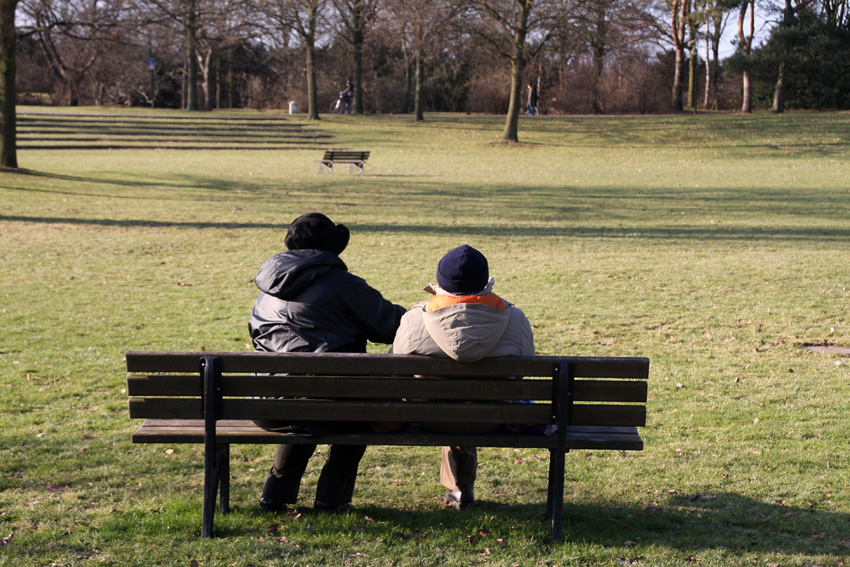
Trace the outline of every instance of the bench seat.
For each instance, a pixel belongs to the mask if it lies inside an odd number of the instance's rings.
[[[232,444],[355,444],[409,446],[431,446],[460,445],[484,447],[515,447],[548,449],[556,446],[557,441],[555,436],[531,435],[511,432],[477,435],[446,434],[414,428],[405,428],[398,432],[386,433],[367,432],[313,436],[305,436],[264,430],[249,420],[230,420],[216,422],[216,438],[219,443]],[[625,450],[638,451],[643,449],[643,442],[636,427],[575,426],[568,428],[566,438],[567,450]],[[204,421],[199,419],[190,420],[172,419],[148,419],[132,435],[132,442],[137,443],[203,443],[205,432]]]
[[[318,162],[320,165],[319,172],[321,173],[326,167],[331,176],[333,173],[333,168],[334,164],[350,164],[349,172],[352,173],[356,167],[362,176],[365,163],[369,158],[370,151],[334,150],[326,150],[322,159]]]

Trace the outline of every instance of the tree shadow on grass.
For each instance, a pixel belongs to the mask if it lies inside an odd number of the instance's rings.
[[[845,242],[850,238],[850,228],[768,227],[721,227],[677,226],[673,227],[611,226],[592,227],[580,226],[511,226],[510,231],[513,237],[558,237],[600,239],[635,239],[665,241],[727,241]],[[101,219],[48,216],[0,215],[0,223],[29,223],[58,224],[126,228],[224,229],[231,230],[257,230],[266,229],[279,230],[288,219],[283,219],[279,222],[203,221],[168,221],[136,219]],[[425,234],[432,235],[442,234],[459,237],[503,237],[506,229],[501,225],[460,226],[414,225],[354,224],[348,223],[352,231],[360,234],[371,233],[405,236]]]

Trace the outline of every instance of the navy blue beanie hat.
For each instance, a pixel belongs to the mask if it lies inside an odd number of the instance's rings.
[[[468,245],[463,245],[449,251],[439,262],[437,270],[437,281],[441,288],[451,293],[475,293],[483,290],[489,281],[489,270],[487,260],[482,253]]]
[[[288,227],[287,235],[285,239],[285,244],[288,250],[314,249],[327,251],[339,255],[347,246],[350,236],[349,230],[342,224],[336,225],[324,214],[313,212],[301,216],[295,219]]]

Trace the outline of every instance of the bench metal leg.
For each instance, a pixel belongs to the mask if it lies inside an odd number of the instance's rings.
[[[572,363],[562,362],[556,365],[553,377],[556,388],[555,396],[562,411],[557,415],[553,416],[558,428],[555,434],[557,438],[556,448],[550,450],[549,483],[547,501],[547,517],[551,519],[552,525],[552,539],[557,542],[561,540],[564,492],[565,456],[568,451],[566,444],[566,434],[567,426],[570,422],[571,412],[573,372]]]
[[[219,513],[226,513],[229,509],[229,445],[216,445],[211,455],[205,455],[205,473],[202,529],[201,538],[207,538],[212,537],[215,511],[216,497],[219,496]]]
[[[219,445],[217,451],[219,460],[218,465],[219,507],[219,514],[225,514],[229,512],[230,481],[230,445]]]
[[[549,477],[547,501],[547,518],[551,519],[552,525],[552,539],[557,542],[561,540],[564,493],[565,455],[565,451],[557,449],[550,449],[550,456]]]
[[[222,488],[222,505],[227,507],[229,499],[229,446],[218,444],[216,440],[216,423],[218,416],[221,397],[221,359],[211,356],[206,356],[201,359],[201,374],[203,381],[203,402],[205,429],[204,450],[204,493],[201,538],[212,538],[216,496],[223,481],[228,484],[227,488]],[[227,480],[222,479],[222,469],[227,470],[228,476]]]

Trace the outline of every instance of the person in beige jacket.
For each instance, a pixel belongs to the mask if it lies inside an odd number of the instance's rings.
[[[490,277],[487,259],[481,252],[468,245],[463,245],[449,251],[440,261],[437,268],[437,284],[431,284],[424,289],[432,295],[430,299],[414,305],[402,318],[393,343],[392,352],[398,354],[415,354],[452,358],[461,362],[472,362],[487,357],[534,356],[533,332],[528,320],[522,311],[493,292],[494,279]],[[444,500],[446,507],[464,508],[473,504],[477,462],[477,447],[442,447],[441,482],[448,490]],[[478,433],[482,431],[469,431],[465,427],[463,432]]]

